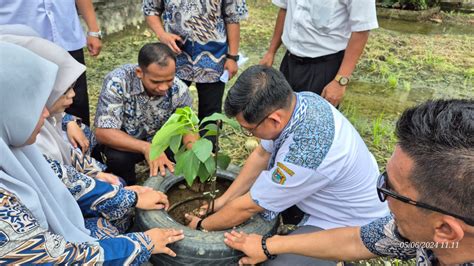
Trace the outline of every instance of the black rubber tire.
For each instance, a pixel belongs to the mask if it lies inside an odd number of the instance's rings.
[[[138,227],[143,231],[156,227],[161,228],[169,228],[182,229],[186,238],[168,246],[178,255],[174,258],[167,255],[159,254],[152,256],[151,261],[154,265],[235,265],[243,254],[226,246],[223,241],[224,237],[223,235],[224,231],[206,232],[191,229],[177,222],[168,215],[168,213],[162,210],[156,211],[144,211],[138,210],[136,220]],[[277,219],[270,221],[263,220],[259,215],[255,215],[245,223],[239,226],[236,230],[252,233],[264,234],[268,232],[275,232],[277,225]],[[165,177],[157,176],[148,178],[144,185],[166,193],[173,185],[183,180],[183,177],[177,177],[168,173]],[[233,170],[225,171],[219,170],[217,174],[218,178],[233,180],[238,172],[234,166]]]

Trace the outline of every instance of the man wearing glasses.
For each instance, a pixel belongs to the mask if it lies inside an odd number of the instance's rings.
[[[378,167],[374,158],[355,129],[345,117],[328,102],[316,94],[309,92],[294,93],[282,73],[270,67],[260,65],[251,67],[244,71],[230,90],[225,101],[225,111],[228,116],[235,117],[246,132],[262,139],[261,145],[252,153],[236,179],[224,195],[217,199],[215,205],[216,213],[202,220],[189,214],[190,228],[210,230],[220,230],[239,225],[258,213],[269,219],[275,218],[277,214],[294,205],[300,208],[306,214],[295,233],[299,234],[347,226],[362,225],[389,214],[387,206],[378,200],[375,185],[379,174]],[[291,263],[295,265],[335,265],[337,262],[317,261],[307,256],[279,256],[277,264],[284,265]]]
[[[384,173],[378,177],[377,190],[381,201],[387,201],[393,214],[360,227],[349,227],[296,236],[277,236],[262,240],[261,236],[235,232],[226,235],[226,244],[244,252],[248,257],[241,259],[240,263],[253,264],[282,253],[292,253],[324,259],[351,261],[386,256],[403,259],[416,258],[417,265],[474,265],[474,110],[474,100],[438,100],[425,103],[405,111],[397,123],[396,132],[398,143]]]

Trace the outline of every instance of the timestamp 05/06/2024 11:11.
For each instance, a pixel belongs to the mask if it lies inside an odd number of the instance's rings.
[[[427,249],[435,249],[439,248],[444,249],[454,248],[458,248],[459,244],[459,242],[410,242],[401,242],[400,245],[401,248],[408,248]]]

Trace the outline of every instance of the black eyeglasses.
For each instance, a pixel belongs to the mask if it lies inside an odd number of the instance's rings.
[[[433,211],[448,215],[454,217],[463,221],[469,225],[474,226],[474,220],[457,215],[429,205],[421,202],[416,201],[404,196],[398,194],[392,190],[390,188],[388,184],[388,175],[386,171],[378,177],[377,186],[377,190],[379,198],[382,202],[386,201],[387,197],[388,196],[408,204]]]
[[[275,111],[273,111],[271,112],[261,120],[257,123],[257,125],[251,129],[246,128],[241,126],[241,130],[244,135],[248,137],[251,137],[255,134],[253,133],[270,115]]]

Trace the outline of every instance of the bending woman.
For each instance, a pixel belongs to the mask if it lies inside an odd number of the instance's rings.
[[[0,264],[11,264],[26,263],[30,264],[47,263],[89,263],[140,264],[148,260],[151,253],[160,253],[175,254],[165,245],[184,238],[181,231],[172,230],[152,229],[143,233],[131,233],[99,240],[90,236],[90,231],[86,230],[80,209],[73,197],[57,177],[34,144],[37,135],[48,113],[44,107],[53,86],[57,71],[56,65],[19,46],[0,41],[0,115],[0,178]]]
[[[71,165],[79,172],[106,182],[117,185],[120,183],[118,177],[103,171],[107,167],[90,156],[89,147],[85,148],[84,143],[93,145],[96,141],[94,136],[88,127],[84,128],[88,134],[84,133],[75,121],[71,121],[74,117],[65,113],[65,109],[71,105],[75,94],[73,88],[74,84],[77,79],[85,70],[85,66],[76,61],[68,52],[61,47],[47,40],[34,36],[21,36],[9,34],[0,35],[0,41],[4,41],[19,45],[31,51],[49,61],[55,64],[59,67],[55,83],[52,91],[47,100],[46,106],[50,114],[41,130],[36,143],[41,152],[50,158],[59,162],[64,165]],[[62,128],[67,128],[67,134],[69,139],[76,139],[74,143],[81,139],[81,144],[82,150],[72,145],[69,141],[65,139]]]

